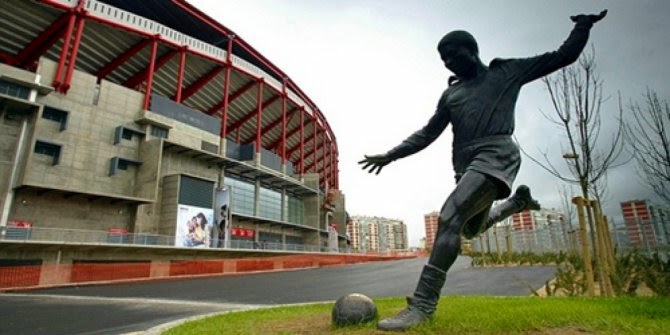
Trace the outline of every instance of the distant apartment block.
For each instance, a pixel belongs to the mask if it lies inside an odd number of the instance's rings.
[[[650,247],[659,244],[667,244],[669,239],[668,231],[670,227],[668,218],[670,211],[666,208],[651,205],[647,200],[633,200],[621,203],[622,214],[627,234],[629,244],[633,247]]]
[[[400,220],[380,217],[360,216],[352,216],[347,226],[347,233],[350,239],[352,250],[371,252],[385,252],[392,251],[407,250],[408,246],[406,225]]]
[[[425,231],[426,236],[425,241],[425,248],[432,248],[433,244],[434,244],[435,238],[437,231],[439,216],[439,212],[435,211],[424,215]]]

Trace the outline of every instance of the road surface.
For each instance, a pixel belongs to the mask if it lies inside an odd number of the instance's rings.
[[[177,319],[208,313],[238,309],[253,306],[325,301],[333,301],[345,294],[355,292],[372,297],[404,296],[412,293],[426,257],[405,260],[367,263],[314,269],[153,282],[48,289],[18,293],[0,294],[0,334],[50,335],[67,334],[120,334],[145,330],[157,325]],[[469,258],[460,257],[449,272],[443,295],[530,295],[532,288],[538,289],[554,276],[555,267],[470,268]]]

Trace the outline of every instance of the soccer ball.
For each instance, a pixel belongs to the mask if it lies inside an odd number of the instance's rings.
[[[376,319],[378,315],[376,306],[370,298],[362,294],[353,293],[340,297],[335,303],[332,310],[332,323],[338,327],[365,323]]]

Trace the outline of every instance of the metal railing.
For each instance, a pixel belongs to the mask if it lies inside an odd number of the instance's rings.
[[[122,233],[106,231],[88,230],[60,228],[38,228],[0,227],[0,241],[14,241],[51,242],[69,244],[91,244],[114,245],[157,246],[180,248],[178,249],[188,248],[175,245],[175,236],[166,235]],[[226,247],[222,242],[210,247],[202,246],[192,247],[202,249],[231,249],[264,250],[296,252],[326,252],[325,248],[317,245],[299,244],[288,244],[269,242],[257,242],[250,240],[231,240]],[[340,250],[339,253],[352,253],[352,250]]]

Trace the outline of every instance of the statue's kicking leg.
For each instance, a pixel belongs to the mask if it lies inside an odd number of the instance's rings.
[[[470,170],[462,178],[441,209],[436,237],[428,263],[423,269],[416,289],[413,296],[407,298],[408,306],[396,316],[382,320],[377,327],[382,330],[404,330],[425,321],[432,316],[437,306],[441,291],[446,279],[446,272],[454,262],[459,254],[461,242],[461,232],[468,221],[479,221],[478,225],[483,225],[497,193],[496,185],[484,175]]]
[[[494,207],[490,212],[485,224],[479,225],[474,222],[465,226],[463,230],[463,236],[467,239],[471,239],[490,228],[495,224],[514,214],[527,209],[532,210],[540,210],[540,205],[538,201],[532,198],[529,187],[525,185],[520,185],[513,195]]]

